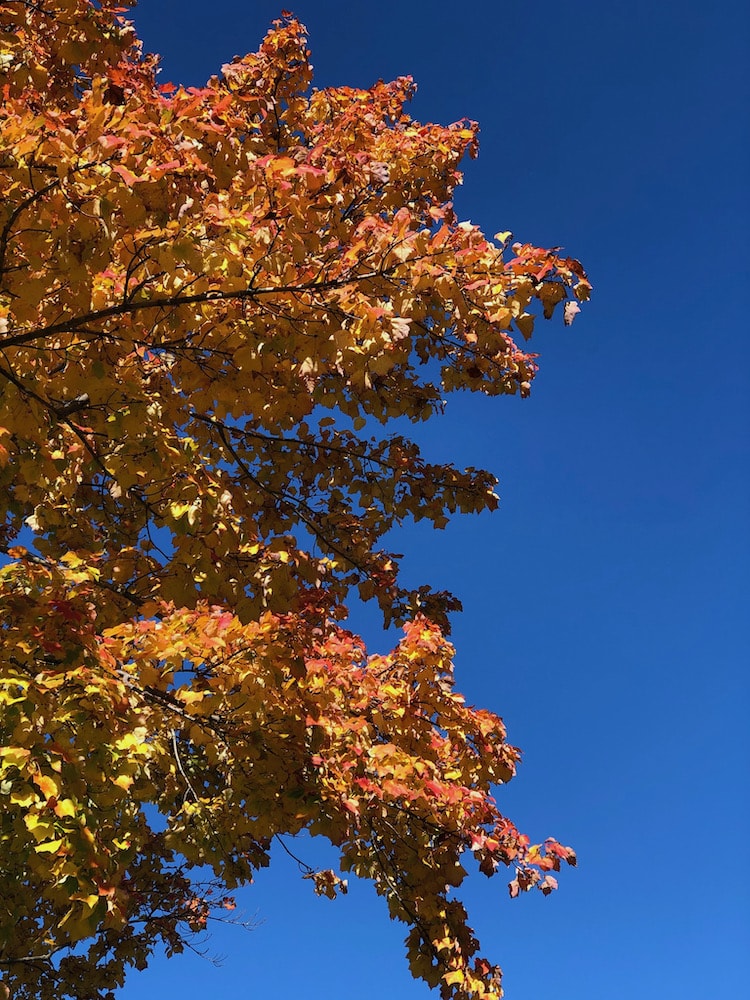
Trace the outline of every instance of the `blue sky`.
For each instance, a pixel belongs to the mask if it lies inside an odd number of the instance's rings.
[[[503,882],[475,875],[462,890],[487,955],[503,965],[508,1000],[639,1000],[735,998],[747,987],[750,881],[743,855],[748,829],[748,638],[750,355],[747,337],[750,132],[748,125],[750,18],[742,3],[663,2],[493,3],[285,0],[309,28],[317,85],[363,85],[408,73],[419,83],[413,116],[444,123],[468,116],[482,125],[480,159],[467,165],[458,211],[491,234],[502,229],[542,246],[562,244],[588,268],[596,294],[571,328],[540,323],[534,342],[543,366],[529,400],[452,397],[443,423],[427,431],[422,443],[430,457],[489,468],[500,477],[501,508],[495,515],[458,521],[440,535],[410,528],[399,541],[407,576],[456,591],[466,606],[454,628],[459,686],[472,701],[501,713],[525,757],[518,778],[498,796],[502,807],[536,840],[552,834],[579,851],[580,868],[564,872],[559,893],[510,901]],[[410,978],[403,955],[402,932],[366,883],[335,903],[317,899],[286,857],[281,856],[238,900],[254,931],[219,928],[205,946],[225,959],[219,968],[188,955],[132,975],[121,1000],[156,1000],[166,989],[188,1000],[206,995],[317,1000],[428,1000],[429,990]],[[283,4],[257,0],[143,0],[133,16],[148,49],[163,53],[164,79],[199,85],[234,55],[253,50]],[[374,647],[384,647],[368,615],[357,618]],[[315,843],[294,848],[312,863],[326,857]]]

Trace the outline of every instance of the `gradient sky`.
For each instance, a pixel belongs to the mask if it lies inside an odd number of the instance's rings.
[[[378,79],[411,74],[420,86],[411,113],[424,122],[475,118],[482,126],[480,159],[467,165],[457,211],[491,234],[502,229],[542,246],[563,245],[588,268],[596,293],[571,328],[539,323],[534,342],[542,367],[529,400],[452,397],[443,423],[425,429],[421,444],[431,459],[489,468],[500,477],[501,508],[495,515],[464,519],[440,534],[410,527],[397,540],[407,579],[453,590],[466,606],[455,625],[458,684],[472,702],[499,712],[525,756],[519,775],[499,796],[500,805],[535,841],[551,834],[578,850],[580,868],[562,873],[560,892],[509,900],[504,881],[473,874],[462,890],[487,956],[503,965],[508,1000],[734,1000],[746,990],[750,923],[748,741],[750,430],[748,233],[750,16],[741,2],[581,0],[578,4],[502,2],[284,0],[308,26],[317,85],[367,86]],[[222,966],[191,956],[156,961],[146,973],[132,973],[121,1000],[222,998],[332,1000],[427,1000],[433,994],[409,975],[403,953],[404,927],[389,923],[384,902],[364,883],[336,902],[316,898],[288,858],[279,854],[238,903],[255,930],[218,927],[205,947]],[[133,17],[148,50],[163,54],[163,80],[199,85],[233,56],[255,49],[283,3],[254,0],[142,0]],[[369,613],[354,617],[375,650],[389,647]],[[329,857],[319,845],[297,841],[293,848],[314,864]]]

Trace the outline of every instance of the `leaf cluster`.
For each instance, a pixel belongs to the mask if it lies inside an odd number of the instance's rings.
[[[276,22],[257,52],[227,64],[200,89],[157,83],[158,60],[143,54],[123,2],[79,0],[20,0],[0,9],[0,540],[2,760],[0,960],[17,997],[103,996],[161,943],[174,953],[232,903],[225,894],[267,863],[273,841],[308,829],[338,846],[342,869],[372,880],[395,918],[407,923],[411,970],[456,999],[499,995],[499,971],[482,959],[453,889],[464,879],[461,854],[473,851],[484,874],[514,868],[511,892],[555,886],[550,872],[575,856],[552,840],[534,848],[498,810],[491,788],[513,776],[518,757],[496,715],[467,707],[454,691],[447,615],[460,605],[451,595],[404,585],[386,537],[404,521],[426,519],[440,529],[452,514],[495,509],[495,478],[485,471],[427,462],[402,428],[439,415],[451,391],[528,395],[537,367],[526,347],[537,304],[547,318],[561,305],[568,323],[591,288],[578,261],[458,222],[452,204],[461,158],[476,153],[475,124],[421,125],[405,109],[414,87],[408,77],[369,88],[313,89],[304,27],[289,15]],[[351,594],[379,603],[385,621],[404,625],[405,638],[388,656],[372,656],[341,624]],[[346,886],[338,874],[308,871],[317,892],[331,897]]]

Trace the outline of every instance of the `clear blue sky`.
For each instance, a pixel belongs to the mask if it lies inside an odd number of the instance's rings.
[[[368,85],[378,79],[411,73],[420,85],[412,113],[421,120],[478,119],[482,126],[480,159],[468,165],[458,211],[490,233],[506,229],[538,245],[563,245],[589,268],[596,295],[569,330],[556,323],[539,325],[535,343],[543,365],[530,400],[452,398],[444,423],[428,432],[424,444],[430,456],[491,468],[501,479],[502,506],[494,516],[465,520],[437,535],[410,529],[399,542],[410,577],[458,592],[466,607],[455,628],[459,685],[472,701],[500,712],[525,755],[520,775],[500,796],[501,805],[536,840],[552,834],[579,851],[580,868],[564,872],[559,893],[510,901],[502,881],[475,876],[463,889],[487,955],[503,964],[508,1000],[734,1000],[746,990],[750,924],[748,742],[750,431],[748,232],[750,18],[742,2],[580,0],[578,4],[364,0],[283,0],[309,27],[317,85]],[[206,948],[225,957],[220,969],[193,957],[157,961],[147,973],[133,973],[122,1000],[158,1000],[166,991],[187,1000],[214,996],[319,1000],[429,1000],[428,988],[411,980],[403,955],[403,928],[389,923],[383,903],[365,883],[337,902],[316,899],[283,856],[239,900],[255,931],[219,928]],[[234,55],[253,50],[284,3],[253,0],[143,0],[134,17],[148,49],[163,53],[164,79],[199,85]],[[308,861],[322,857],[316,845],[297,846]],[[367,635],[376,649],[379,637],[367,619]]]

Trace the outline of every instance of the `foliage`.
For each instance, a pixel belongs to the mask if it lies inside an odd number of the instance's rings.
[[[411,971],[455,999],[500,996],[499,970],[482,959],[454,889],[465,875],[460,856],[472,851],[485,875],[512,868],[511,892],[555,887],[551,872],[575,855],[552,840],[534,847],[498,810],[491,788],[512,778],[518,758],[497,715],[467,707],[455,691],[446,621],[456,599],[403,585],[384,536],[407,518],[444,526],[450,514],[495,508],[494,478],[482,471],[426,463],[410,438],[389,431],[439,414],[449,391],[528,395],[536,362],[512,337],[531,335],[535,299],[548,317],[561,302],[568,322],[590,290],[580,264],[553,251],[488,239],[473,225],[456,221],[451,202],[461,158],[477,149],[474,124],[420,125],[403,111],[414,87],[408,78],[370,88],[313,90],[303,27],[288,14],[275,24],[257,54],[233,61],[202,88],[157,85],[157,59],[143,55],[122,0],[5,2],[0,11],[0,297],[1,663],[0,963],[14,998],[104,997],[161,944],[178,953],[212,916],[232,909],[231,891],[267,863],[273,839],[308,830],[338,847],[342,869],[372,880],[394,918],[405,921]],[[403,624],[403,640],[388,656],[367,655],[362,642],[341,624],[350,595],[378,602],[386,621]],[[309,872],[316,892],[332,897],[347,884],[333,872]]]

